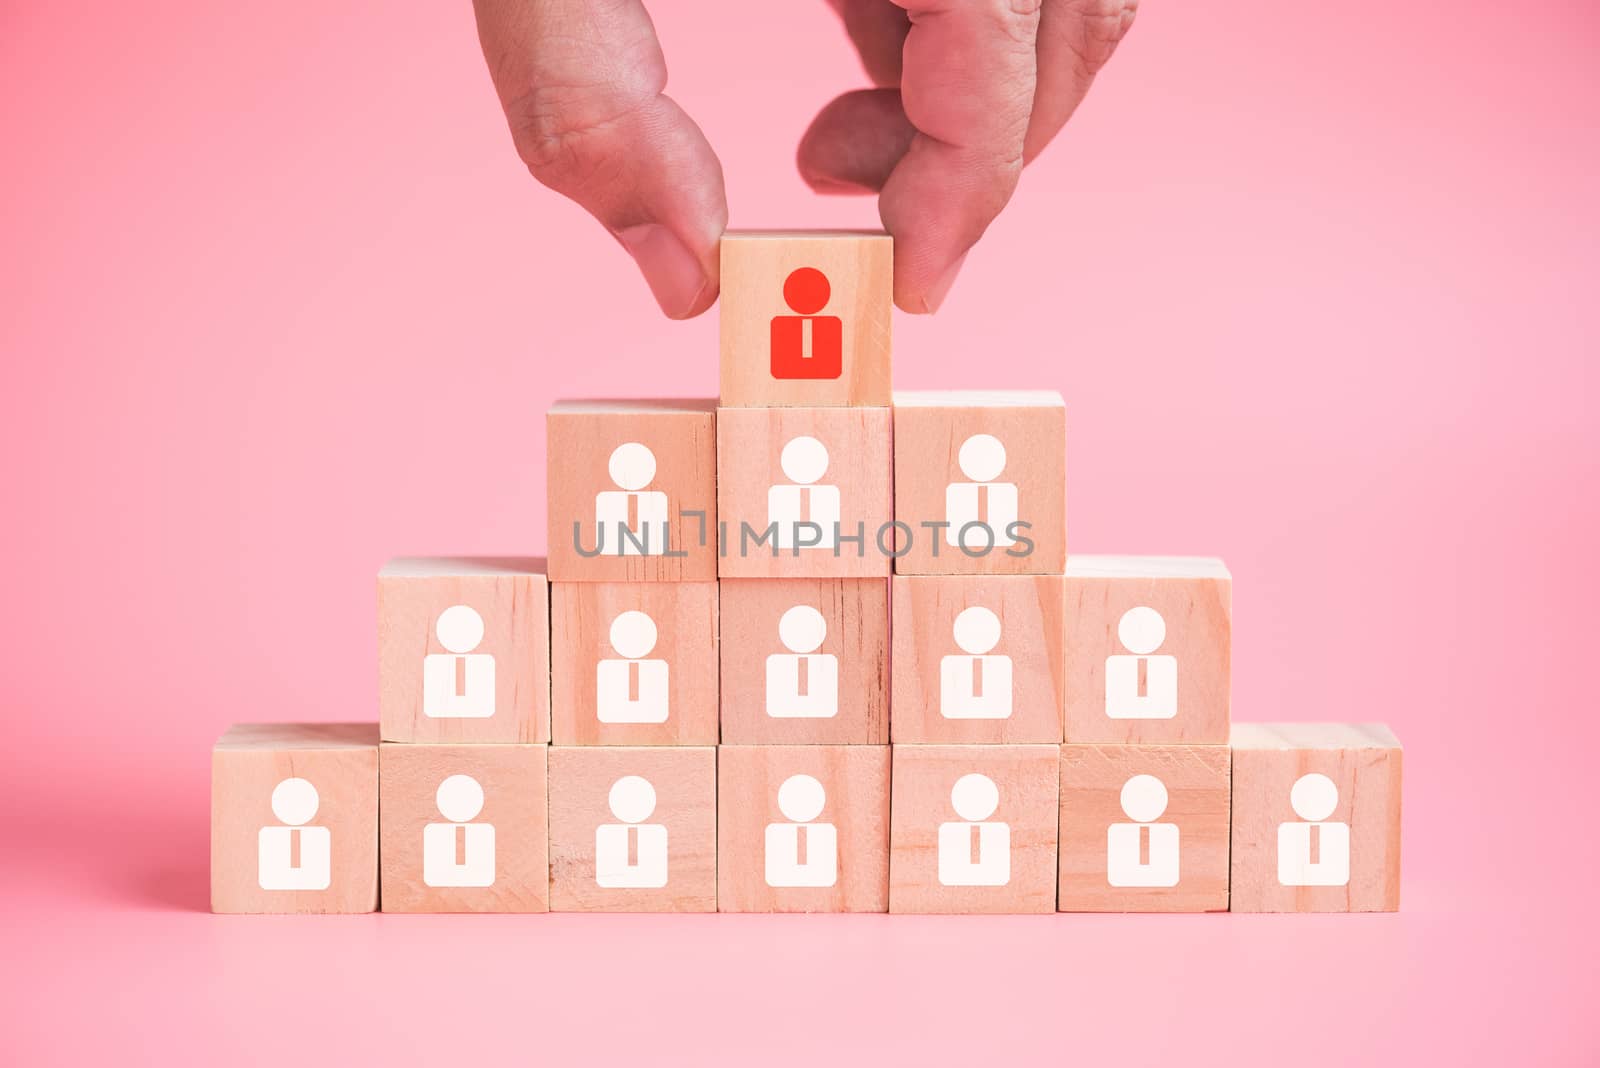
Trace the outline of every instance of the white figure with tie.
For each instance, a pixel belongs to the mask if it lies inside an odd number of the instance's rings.
[[[640,776],[630,775],[616,780],[608,794],[608,803],[613,816],[622,822],[598,826],[595,837],[596,881],[600,887],[632,889],[665,887],[668,880],[668,830],[663,824],[645,824],[656,807],[656,794],[651,783]]]
[[[456,774],[443,779],[436,791],[436,806],[447,822],[428,823],[423,830],[423,882],[430,887],[488,887],[494,883],[496,870],[495,827],[491,824],[473,822],[481,812],[484,804],[484,792],[479,782],[466,774]]]
[[[1011,657],[991,654],[1002,637],[1001,621],[993,611],[981,606],[972,606],[955,616],[952,638],[963,653],[942,656],[940,668],[940,714],[947,719],[1005,719],[1011,716],[1013,708],[1013,674]]]
[[[780,455],[780,466],[789,483],[773,485],[768,492],[768,523],[776,525],[775,545],[781,549],[794,549],[798,546],[834,549],[841,512],[841,495],[838,486],[817,483],[828,470],[830,459],[826,446],[818,439],[807,436],[797,436],[784,445]],[[814,524],[817,530],[806,527],[804,539],[799,537],[802,524]]]
[[[652,617],[641,611],[630,610],[620,613],[613,621],[609,630],[610,646],[620,656],[600,660],[597,669],[597,717],[600,722],[629,724],[662,723],[667,720],[669,709],[669,665],[664,659],[646,659],[657,644],[657,629]]]
[[[1278,877],[1281,884],[1287,886],[1348,886],[1350,875],[1350,831],[1348,823],[1328,820],[1338,806],[1338,788],[1328,776],[1311,772],[1299,778],[1291,788],[1290,803],[1299,820],[1280,824],[1278,830]]]
[[[1117,636],[1129,654],[1113,654],[1106,659],[1106,715],[1113,719],[1171,719],[1177,715],[1177,658],[1169,655],[1153,655],[1165,640],[1166,630],[1164,618],[1153,608],[1139,606],[1125,612],[1118,623]]]
[[[306,779],[293,777],[278,782],[271,795],[270,804],[274,815],[282,825],[261,828],[258,836],[258,882],[262,890],[327,890],[331,881],[331,833],[327,827],[305,826],[316,816],[320,799],[315,786]]]
[[[976,552],[1015,544],[1009,531],[1018,519],[1018,490],[1015,483],[997,481],[1005,466],[1007,457],[1004,445],[998,438],[988,434],[977,434],[966,438],[958,452],[958,466],[967,480],[949,483],[946,492],[946,543],[953,547],[963,547]],[[970,528],[973,523],[988,527],[988,532]]]
[[[437,640],[448,652],[425,655],[423,667],[423,714],[429,718],[487,718],[494,716],[496,689],[495,658],[489,654],[472,652],[481,644],[485,629],[482,617],[470,606],[458,604],[445,609],[434,624]]]
[[[769,887],[832,887],[837,880],[837,832],[834,824],[815,822],[826,804],[826,793],[820,781],[809,775],[799,774],[787,778],[779,788],[777,802],[785,821],[770,823],[765,830],[765,879]]]
[[[818,610],[808,605],[797,605],[788,609],[779,620],[779,639],[789,652],[768,655],[766,662],[766,712],[772,718],[830,718],[838,715],[838,660],[833,654],[817,653],[826,637],[827,622]]]
[[[998,808],[999,792],[995,783],[983,774],[971,773],[958,778],[952,789],[951,805],[961,820],[941,823],[938,833],[938,880],[944,886],[994,887],[1008,885],[1010,874],[1010,829],[1008,823],[989,820]]]
[[[604,556],[651,556],[664,554],[668,548],[668,498],[665,492],[646,490],[656,475],[656,459],[649,447],[637,442],[628,442],[617,447],[609,458],[608,473],[617,489],[602,491],[596,495],[595,518],[598,543]]]
[[[1168,792],[1159,778],[1146,774],[1132,776],[1124,785],[1120,795],[1121,807],[1131,823],[1112,823],[1107,832],[1107,876],[1109,885],[1116,887],[1173,887],[1179,883],[1179,828],[1173,823],[1156,823],[1168,806]]]

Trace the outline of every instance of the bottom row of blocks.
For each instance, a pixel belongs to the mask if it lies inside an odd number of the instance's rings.
[[[509,745],[378,744],[370,725],[238,726],[217,744],[213,767],[212,904],[217,912],[363,912],[381,906],[388,912],[511,911],[717,911],[1038,913],[1064,911],[1375,911],[1398,908],[1401,749],[1383,726],[1236,724],[1231,746],[1016,745],[623,747]]]

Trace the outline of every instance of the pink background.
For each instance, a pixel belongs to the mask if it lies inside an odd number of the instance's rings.
[[[936,319],[896,319],[897,386],[1052,386],[1068,396],[1071,541],[1075,550],[1223,554],[1235,574],[1235,718],[1386,719],[1407,744],[1404,911],[1400,915],[996,918],[485,917],[221,918],[206,914],[209,745],[232,720],[375,718],[374,571],[392,553],[539,551],[543,540],[543,410],[557,395],[715,393],[716,317],[664,322],[624,254],[582,213],[530,183],[512,155],[464,4],[0,5],[0,335],[6,609],[0,616],[6,740],[2,1059],[10,1063],[295,1063],[383,1055],[392,1063],[738,1062],[1050,1063],[1594,1063],[1595,688],[1600,421],[1595,415],[1599,19],[1592,4],[1217,5],[1151,2],[1078,117],[1025,178]],[[794,141],[822,101],[865,80],[823,4],[657,2],[677,98],[722,152],[734,225],[873,225],[871,202],[814,198],[792,171]]]

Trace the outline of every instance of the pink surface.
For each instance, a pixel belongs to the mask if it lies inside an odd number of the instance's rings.
[[[715,392],[716,313],[684,325],[662,321],[627,257],[580,212],[532,186],[513,158],[464,5],[316,4],[0,7],[0,136],[7,162],[0,208],[0,434],[7,605],[0,619],[7,745],[1,1059],[8,1063],[307,1063],[382,1055],[391,1063],[859,1063],[1288,1063],[1594,1064],[1595,692],[1599,437],[1595,390],[1600,17],[1589,3],[1557,2],[1519,16],[1499,3],[1426,1],[1397,8],[1150,4],[1078,118],[1026,176],[935,320],[896,320],[897,385],[1058,387],[1068,397],[1070,542],[1077,551],[1221,553],[1235,573],[1235,718],[1386,719],[1407,743],[1404,912],[1370,917],[749,918],[486,917],[222,918],[206,914],[208,747],[232,720],[375,718],[374,572],[389,554],[542,549],[544,408],[558,394]],[[657,3],[674,91],[723,154],[734,225],[871,225],[871,202],[816,199],[792,172],[793,145],[817,105],[862,78],[824,5]]]

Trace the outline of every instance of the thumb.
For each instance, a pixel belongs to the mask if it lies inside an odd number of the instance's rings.
[[[536,179],[590,211],[634,258],[663,312],[676,319],[697,315],[712,304],[718,293],[718,240],[727,223],[727,208],[720,164],[699,126],[665,93],[666,65],[649,16],[638,0],[599,4],[583,0],[475,0],[481,45],[518,152]]]

